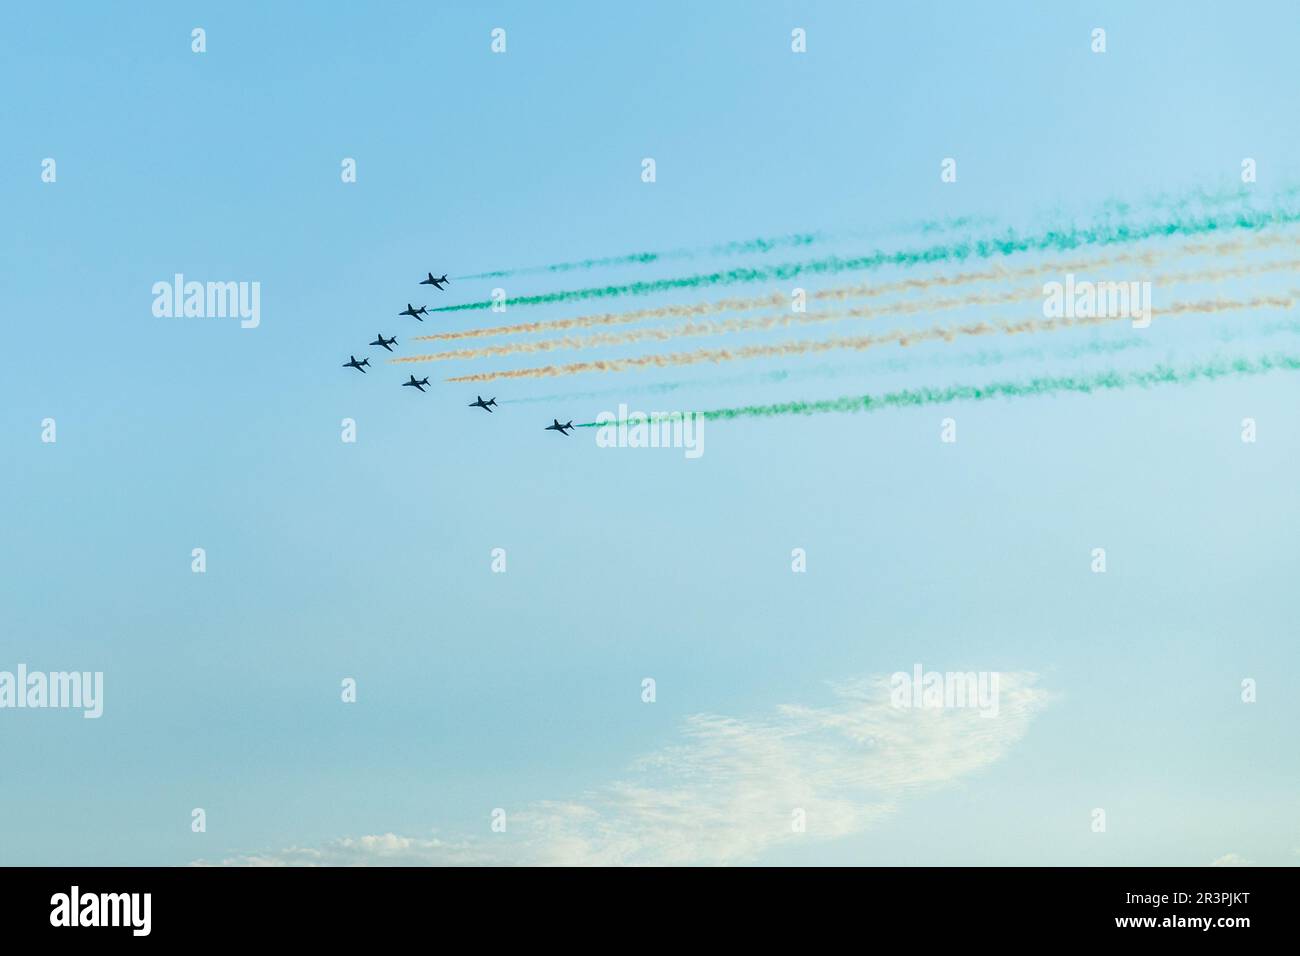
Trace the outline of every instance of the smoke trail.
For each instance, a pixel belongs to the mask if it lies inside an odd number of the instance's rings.
[[[706,256],[717,257],[750,254],[763,254],[780,248],[805,247],[828,241],[862,239],[877,236],[899,235],[908,233],[933,234],[974,226],[993,225],[993,217],[967,215],[963,216],[918,221],[889,228],[850,231],[833,235],[821,231],[792,233],[773,237],[762,237],[718,243],[711,245],[660,251],[640,251],[613,256],[595,257],[543,265],[502,269],[469,274],[453,278],[466,280],[504,278],[526,275],[553,274],[609,267],[643,265],[672,260],[690,259]]]
[[[907,370],[919,366],[940,366],[958,364],[969,367],[980,367],[1027,360],[1051,361],[1150,349],[1151,343],[1141,335],[1117,340],[1098,340],[1064,348],[1047,349],[1036,347],[1009,350],[985,349],[972,354],[956,355],[945,352],[930,354],[911,353],[854,365],[823,365],[774,370],[724,377],[702,378],[634,385],[623,385],[577,392],[573,391],[497,400],[503,405],[563,403],[642,394],[661,395],[691,389],[736,386],[768,386],[798,379],[815,378],[821,380]],[[1285,330],[1300,333],[1300,323],[1294,323]]]
[[[891,408],[914,407],[963,401],[984,401],[1001,397],[1012,399],[1066,393],[1083,393],[1168,384],[1189,384],[1193,382],[1260,375],[1273,371],[1300,371],[1300,355],[1277,354],[1254,359],[1219,360],[1178,368],[1161,365],[1145,370],[1126,372],[1111,370],[1092,375],[1040,377],[1025,380],[996,382],[981,386],[957,385],[941,388],[908,389],[876,395],[848,396],[834,399],[750,405],[701,411],[696,414],[709,421],[868,411]],[[583,428],[600,427],[603,422],[587,422],[576,426]],[[665,416],[648,416],[652,424]]]
[[[993,366],[1024,361],[1048,362],[1148,350],[1154,347],[1148,336],[1138,334],[1123,338],[1094,339],[1077,345],[1047,347],[1038,346],[1006,350],[993,348],[956,354],[946,351],[927,353],[908,352],[852,365],[826,365],[804,366],[731,376],[689,379],[637,385],[620,385],[577,392],[573,391],[498,400],[504,405],[572,402],[643,394],[662,395],[684,390],[736,386],[767,386],[800,379],[831,379],[907,371],[917,367],[941,367],[957,365],[968,368]],[[1220,343],[1236,342],[1248,337],[1256,338],[1282,333],[1300,335],[1300,320],[1284,320],[1257,324],[1248,329],[1223,329],[1215,331],[1214,340]]]
[[[1281,208],[1270,210],[1244,210],[1234,213],[1162,221],[1137,226],[1107,224],[1020,236],[1010,229],[1003,237],[994,236],[940,244],[913,250],[877,251],[864,256],[845,258],[837,256],[763,267],[741,268],[679,277],[551,292],[504,299],[506,306],[528,306],[574,302],[769,281],[782,281],[804,276],[832,275],[846,272],[872,270],[888,266],[906,267],[1010,256],[1027,252],[1071,251],[1082,247],[1134,243],[1154,238],[1192,237],[1237,230],[1253,230],[1300,222],[1300,212]],[[452,312],[489,309],[494,303],[491,299],[436,308],[432,312]]]
[[[780,248],[803,247],[835,239],[854,240],[914,233],[929,235],[975,226],[993,225],[992,216],[965,216],[913,222],[879,229],[850,231],[839,235],[830,235],[824,232],[798,232],[780,236],[731,241],[711,245],[662,251],[641,251],[612,256],[594,257],[542,265],[502,269],[455,276],[457,280],[504,278],[527,275],[554,274],[608,267],[633,266],[705,256],[725,256],[767,252]],[[1130,215],[1135,205],[1158,211],[1173,211],[1184,213],[1191,207],[1212,208],[1250,202],[1257,198],[1249,189],[1238,187],[1213,191],[1196,189],[1183,194],[1159,195],[1134,203],[1108,199],[1100,208],[1107,214]],[[1300,191],[1300,187],[1292,187],[1273,196],[1288,198]]]
[[[1079,318],[1032,319],[994,324],[982,321],[955,326],[935,326],[920,330],[898,329],[884,334],[797,341],[766,345],[745,346],[733,349],[723,348],[588,361],[521,369],[482,372],[447,378],[447,382],[483,382],[503,379],[556,377],[592,372],[617,372],[646,367],[663,368],[771,357],[787,357],[841,350],[860,351],[888,344],[907,346],[926,341],[954,341],[959,337],[1031,333],[1128,320],[1128,316],[1099,316]],[[1218,300],[1172,304],[1161,309],[1161,318],[1190,314],[1206,314],[1254,308],[1290,308],[1294,301],[1293,297],[1261,296],[1246,301]]]
[[[666,328],[645,328],[615,334],[601,333],[584,337],[567,337],[529,342],[520,342],[427,354],[395,357],[388,361],[393,364],[475,359],[513,354],[617,346],[643,341],[666,341],[686,337],[704,337],[739,332],[761,331],[794,325],[815,324],[852,318],[868,318],[885,314],[906,314],[924,311],[936,311],[964,306],[1004,304],[1042,297],[1042,289],[1033,288],[1011,292],[969,295],[958,299],[900,303],[882,308],[867,307],[818,313],[795,313],[784,311],[757,318],[691,322]]]
[[[823,323],[851,319],[869,319],[884,315],[900,315],[940,311],[973,306],[1001,305],[1042,298],[1042,288],[1034,286],[1000,293],[973,293],[954,298],[917,300],[817,313],[795,313],[783,311],[759,318],[691,322],[667,328],[640,329],[616,334],[598,334],[581,338],[568,337],[530,342],[515,342],[499,345],[391,358],[390,363],[414,363],[499,357],[512,354],[618,346],[644,341],[666,341],[686,337],[705,337],[740,332],[765,331],[773,328]],[[1208,282],[1278,271],[1300,270],[1300,259],[1274,262],[1258,263],[1217,270],[1202,270],[1157,276],[1151,281],[1158,286],[1189,282]]]
[[[814,301],[838,301],[855,298],[871,298],[895,293],[954,287],[980,282],[1010,280],[1129,264],[1153,265],[1161,259],[1202,254],[1229,255],[1248,249],[1300,243],[1300,237],[1293,235],[1266,235],[1248,242],[1190,243],[1173,249],[1114,254],[1097,258],[1052,262],[1012,269],[999,265],[980,271],[947,276],[920,277],[879,284],[862,284],[814,291],[808,297]],[[757,297],[728,299],[684,305],[669,305],[612,313],[599,313],[565,319],[537,321],[500,326],[457,330],[410,337],[410,341],[445,341],[631,324],[647,319],[696,317],[728,312],[748,311],[766,307],[781,308],[790,306],[789,297],[782,292]]]
[[[821,232],[795,233],[782,236],[725,242],[710,246],[662,251],[645,251],[613,256],[590,258],[538,266],[514,268],[483,272],[454,277],[467,280],[501,278],[549,273],[560,273],[630,265],[644,265],[662,261],[688,259],[703,255],[723,256],[766,252],[779,248],[806,247],[825,240],[829,237]]]
[[[689,305],[673,305],[622,312],[583,316],[568,319],[531,322],[486,328],[461,330],[410,337],[410,341],[442,341],[568,329],[627,324],[649,318],[683,317],[698,316],[728,311],[743,311],[766,306],[776,307],[788,304],[788,298],[779,292],[760,297],[748,299],[728,299]]]
[[[1192,208],[1214,208],[1240,203],[1248,205],[1259,198],[1251,188],[1239,183],[1214,189],[1198,187],[1179,193],[1162,193],[1143,199],[1136,204],[1117,199],[1106,200],[1101,206],[1104,212],[1128,216],[1136,205],[1140,205],[1150,209],[1183,213]],[[1272,201],[1292,198],[1300,193],[1300,185],[1290,185],[1275,191],[1267,198]]]
[[[1218,243],[1189,243],[1173,249],[1149,250],[1138,253],[1121,253],[1096,258],[1061,262],[1051,262],[1012,270],[998,264],[985,271],[945,276],[914,278],[883,284],[864,284],[816,291],[811,297],[818,300],[836,300],[870,297],[893,292],[924,290],[939,287],[957,286],[979,282],[1014,279],[1091,270],[1126,264],[1150,266],[1163,259],[1206,254],[1222,256],[1248,250],[1287,244],[1300,244],[1300,236],[1267,234],[1246,242],[1237,241]],[[1185,281],[1203,274],[1207,279],[1246,274],[1254,267],[1244,265],[1245,272],[1228,271],[1211,276],[1207,273],[1182,273],[1167,281]]]

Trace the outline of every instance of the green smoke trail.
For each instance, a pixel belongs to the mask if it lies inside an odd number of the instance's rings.
[[[659,251],[642,251],[613,256],[594,257],[536,266],[511,268],[461,275],[453,278],[464,280],[506,278],[525,275],[556,274],[610,267],[644,265],[673,260],[690,259],[705,256],[727,256],[769,252],[781,248],[804,247],[831,240],[859,240],[912,233],[932,235],[969,227],[993,225],[996,220],[990,216],[966,215],[911,222],[890,227],[853,231],[832,235],[820,231],[724,242],[707,246]],[[1105,201],[1100,207],[1104,215],[1128,216],[1141,209],[1184,214],[1195,208],[1207,209],[1254,201],[1259,196],[1244,185],[1215,189],[1198,188],[1180,193],[1160,194],[1135,202],[1113,199]],[[1274,193],[1274,197],[1290,198],[1300,193],[1300,186],[1292,186]]]
[[[679,277],[569,290],[506,298],[505,306],[527,306],[566,303],[713,287],[878,269],[890,266],[905,267],[963,262],[972,259],[988,259],[1029,252],[1068,251],[1084,247],[1134,243],[1155,238],[1191,237],[1240,230],[1257,230],[1300,222],[1300,210],[1282,208],[1267,210],[1244,209],[1229,213],[1151,222],[1142,225],[1108,224],[1048,231],[1024,237],[1009,229],[1005,235],[938,244],[911,250],[877,251],[858,257],[829,256],[803,262],[735,269]],[[436,308],[431,312],[451,312],[488,309],[494,305],[491,299]]]
[[[454,277],[458,279],[489,279],[549,273],[553,274],[629,265],[644,265],[664,261],[694,258],[701,255],[726,256],[768,252],[780,248],[805,247],[827,239],[823,232],[795,233],[783,236],[732,241],[694,249],[685,248],[658,252],[648,251],[605,257],[597,257],[539,266],[497,270]]]
[[[1228,186],[1213,188],[1200,187],[1176,193],[1160,193],[1136,203],[1115,199],[1108,200],[1100,206],[1104,213],[1125,216],[1132,214],[1138,206],[1158,211],[1170,211],[1182,214],[1198,208],[1203,209],[1227,206],[1236,203],[1249,204],[1260,198],[1253,188],[1239,183],[1234,183]],[[1275,202],[1281,199],[1290,199],[1300,195],[1300,185],[1290,185],[1274,191],[1268,199]]]
[[[847,396],[834,399],[763,404],[697,411],[697,415],[708,421],[870,411],[992,399],[1034,397],[1064,393],[1084,393],[1167,384],[1189,384],[1195,382],[1257,375],[1279,370],[1300,372],[1300,355],[1277,354],[1254,359],[1241,358],[1214,361],[1177,368],[1161,365],[1151,369],[1127,372],[1112,370],[1089,375],[1037,377],[1025,380],[996,382],[981,386],[957,385],[940,388],[907,389],[876,395]],[[587,422],[576,427],[598,427],[605,422]],[[667,415],[650,416],[651,422],[672,418]]]
[[[706,246],[659,251],[642,251],[613,256],[595,257],[537,266],[512,268],[475,273],[454,277],[463,280],[505,278],[525,275],[554,274],[631,265],[645,265],[659,262],[713,256],[717,257],[767,253],[778,249],[804,247],[837,239],[846,240],[911,233],[932,234],[978,225],[992,225],[993,217],[964,216],[924,220],[886,229],[864,230],[833,235],[820,231],[729,241]]]

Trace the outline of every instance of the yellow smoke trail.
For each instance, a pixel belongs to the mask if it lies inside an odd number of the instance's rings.
[[[662,368],[770,357],[800,356],[838,350],[863,350],[889,344],[907,346],[926,341],[955,341],[958,337],[1030,333],[1129,320],[1128,316],[1100,316],[1083,318],[1033,319],[993,324],[983,321],[955,326],[937,326],[920,330],[901,329],[882,334],[748,346],[731,349],[704,349],[695,351],[580,362],[523,369],[490,371],[447,378],[448,382],[483,382],[501,379],[558,377],[593,372],[616,372],[649,367]],[[1229,300],[1211,300],[1173,304],[1160,310],[1160,317],[1217,313],[1259,308],[1289,308],[1296,302],[1293,294],[1286,296],[1262,296],[1243,301]]]
[[[1248,240],[1189,243],[1172,249],[1137,252],[1119,252],[1109,256],[1053,262],[1011,269],[1000,266],[955,275],[911,278],[888,283],[855,285],[814,291],[808,297],[814,301],[840,301],[852,298],[871,298],[896,293],[955,287],[981,282],[1010,280],[1129,264],[1151,265],[1163,259],[1205,254],[1228,255],[1251,249],[1287,244],[1300,244],[1300,237],[1288,234],[1263,234]],[[750,311],[767,307],[789,309],[790,297],[784,292],[757,297],[724,299],[700,303],[651,307],[620,312],[591,314],[565,319],[537,321],[483,328],[458,330],[410,337],[410,341],[444,341],[631,324],[645,320],[663,318],[691,318],[727,312]],[[898,312],[907,312],[900,303]]]
[[[1042,297],[1042,289],[1032,288],[990,295],[984,294],[951,300],[936,300],[908,303],[906,309],[883,309],[863,307],[818,313],[795,313],[783,311],[755,318],[699,321],[665,328],[646,328],[617,333],[598,333],[584,337],[567,337],[529,342],[513,342],[500,345],[427,354],[389,358],[390,364],[417,363],[451,360],[466,360],[515,354],[625,345],[643,341],[668,341],[683,337],[700,337],[742,332],[761,331],[794,325],[813,324],[852,318],[870,318],[883,314],[937,311],[972,304],[1002,304]]]
[[[677,338],[714,336],[738,332],[766,331],[775,328],[853,319],[868,319],[887,314],[908,314],[982,305],[999,305],[1042,298],[1043,292],[1039,286],[1000,293],[976,293],[954,298],[923,300],[882,307],[867,306],[821,313],[793,313],[786,311],[749,319],[691,322],[667,328],[647,328],[618,333],[599,333],[584,337],[567,337],[391,358],[389,362],[395,364],[478,359],[516,354],[619,346],[645,341],[669,341]],[[1274,271],[1300,271],[1300,260],[1293,259],[1213,270],[1201,270],[1157,276],[1150,281],[1159,286],[1191,282],[1211,282]]]

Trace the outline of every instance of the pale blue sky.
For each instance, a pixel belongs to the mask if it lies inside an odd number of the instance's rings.
[[[1035,4],[680,3],[636,7],[593,3],[59,5],[16,8],[0,41],[2,264],[10,333],[0,412],[6,506],[0,510],[1,668],[104,670],[105,715],[0,710],[0,863],[176,864],[326,846],[372,833],[489,841],[488,813],[584,797],[628,776],[636,759],[679,745],[689,714],[775,719],[779,705],[834,706],[826,683],[926,667],[1032,673],[1047,696],[985,764],[929,787],[881,787],[892,811],[836,837],[761,843],[749,859],[773,863],[1205,864],[1230,852],[1264,864],[1296,861],[1295,650],[1297,379],[1285,374],[1182,388],[841,416],[709,424],[705,455],[597,449],[589,432],[567,440],[540,430],[551,418],[588,420],[620,399],[508,405],[513,398],[673,380],[650,372],[464,387],[440,379],[489,365],[419,366],[437,386],[426,396],[396,386],[411,368],[339,369],[374,337],[497,322],[489,313],[399,320],[402,306],[483,299],[496,281],[422,290],[417,278],[811,230],[847,234],[972,213],[1020,227],[1082,215],[1107,199],[1236,186],[1241,157],[1257,159],[1262,193],[1295,182],[1293,6]],[[837,363],[862,373],[768,385],[681,389],[672,407],[707,407],[1034,374],[1035,359],[1008,368],[884,367],[885,353],[687,369],[683,381]],[[179,271],[194,279],[260,281],[262,327],[152,316],[150,287]],[[1214,354],[1227,321],[1156,322],[1150,346],[1123,364]],[[710,261],[503,281],[511,294],[690,273]],[[478,391],[504,402],[492,418],[464,406]],[[597,309],[544,307],[511,318],[561,318]],[[1277,278],[1238,283],[1224,294],[1289,288]],[[938,422],[958,418],[959,443],[939,444]],[[1241,678],[1260,680],[1259,703],[1239,703]],[[339,680],[358,679],[359,703],[339,703]],[[1107,547],[1109,573],[1089,573],[1089,551]],[[939,160],[958,158],[958,183],[939,183]],[[790,548],[808,549],[809,573],[790,573]],[[508,30],[508,54],[489,53],[489,30]],[[508,549],[509,572],[489,573],[491,548]],[[790,54],[792,27],[808,29],[808,54]],[[1244,416],[1261,422],[1256,445],[1238,440]],[[190,574],[191,548],[207,548],[209,572]],[[1091,808],[1107,808],[1108,833],[1089,832]],[[207,809],[208,833],[190,833],[190,808]],[[1108,29],[1108,53],[1088,51],[1094,26]],[[358,421],[357,444],[339,442],[341,418]],[[39,442],[43,418],[58,420],[58,444]],[[208,53],[190,53],[192,27],[206,28]],[[358,183],[340,183],[342,158],[357,159]],[[657,159],[658,182],[639,181],[643,156]],[[644,676],[657,679],[658,703],[640,703]],[[40,182],[42,158],[57,159],[58,183]]]

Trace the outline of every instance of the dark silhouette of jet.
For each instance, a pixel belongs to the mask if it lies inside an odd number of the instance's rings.
[[[392,350],[391,346],[397,343],[396,337],[385,339],[381,333],[379,333],[377,339],[368,344],[372,346],[380,346],[391,352]]]
[[[361,360],[359,363],[355,356],[350,356],[350,361],[347,363],[343,363],[343,367],[351,367],[365,373],[365,368],[362,367],[369,365],[369,359]]]
[[[428,272],[426,280],[422,280],[419,284],[426,284],[431,285],[442,291],[444,286],[449,281],[446,273],[440,278],[433,277],[431,272]]]
[[[476,396],[476,400],[474,403],[470,403],[468,407],[479,407],[490,413],[492,412],[492,408],[488,406],[496,406],[496,401],[494,397],[485,402],[481,396]]]
[[[413,375],[410,375],[410,379],[407,383],[402,383],[403,387],[414,386],[422,393],[424,392],[424,387],[429,385],[429,380],[427,377],[421,380],[416,380]]]
[[[400,315],[408,315],[423,321],[421,317],[423,315],[428,315],[427,309],[426,305],[417,310],[409,303],[406,309],[398,313]]]
[[[568,435],[567,429],[571,430],[574,428],[572,420],[563,425],[557,421],[559,420],[554,418],[552,426],[546,426],[545,430],[554,430],[562,434]]]

